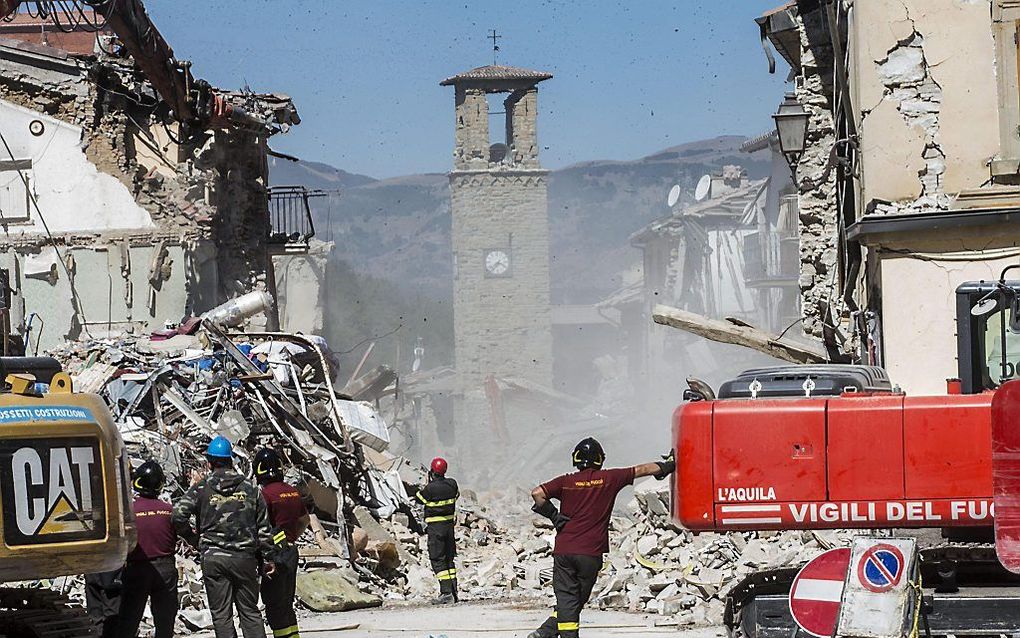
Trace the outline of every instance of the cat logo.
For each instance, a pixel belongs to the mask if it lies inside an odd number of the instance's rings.
[[[105,536],[105,507],[99,444],[94,438],[3,441],[0,448],[0,473],[3,501],[5,539],[8,545],[96,539]]]

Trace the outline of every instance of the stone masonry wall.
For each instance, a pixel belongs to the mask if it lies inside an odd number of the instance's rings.
[[[549,386],[552,378],[551,343],[551,315],[549,295],[549,253],[546,174],[537,171],[524,174],[512,173],[497,174],[483,173],[451,174],[453,222],[453,245],[455,249],[455,278],[454,282],[455,330],[458,336],[457,367],[467,384],[491,374],[522,377]],[[507,277],[485,276],[484,253],[492,248],[510,252],[512,275]]]
[[[835,187],[835,171],[827,170],[831,150],[836,140],[831,103],[832,52],[823,11],[817,10],[800,16],[802,77],[798,79],[796,95],[810,115],[806,149],[797,167],[797,185],[799,190],[800,286],[804,334],[821,339],[832,295],[837,294],[836,250],[837,234]]]
[[[516,91],[507,99],[506,110],[510,115],[510,125],[512,133],[508,138],[511,148],[512,160],[515,165],[527,168],[537,168],[539,164],[538,156],[539,152],[537,138],[537,89],[533,87],[525,91]]]
[[[456,436],[462,457],[470,452],[473,460],[483,468],[485,454],[493,452],[497,434],[489,429],[492,421],[484,384],[488,376],[521,378],[548,387],[552,386],[552,340],[549,271],[549,248],[547,206],[547,179],[545,171],[518,171],[498,172],[451,172],[452,238],[455,253],[454,298],[455,359],[462,396],[455,407]],[[491,249],[506,250],[511,256],[511,275],[506,277],[486,276],[484,256]],[[513,414],[509,414],[510,429],[515,427]]]
[[[488,166],[489,150],[489,133],[488,106],[485,90],[478,88],[467,88],[457,85],[455,99],[455,134],[454,167],[458,170],[483,169]]]

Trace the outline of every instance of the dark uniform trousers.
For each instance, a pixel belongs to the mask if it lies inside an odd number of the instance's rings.
[[[266,619],[273,632],[274,638],[296,638],[300,635],[294,606],[294,602],[298,561],[298,551],[296,546],[289,544],[286,548],[279,550],[275,562],[276,569],[272,576],[262,578],[261,595],[265,605]]]
[[[556,600],[556,610],[537,631],[544,637],[551,638],[557,635],[561,638],[577,638],[579,630],[580,612],[589,599],[603,563],[602,556],[574,555],[554,555],[553,578],[553,588]]]
[[[216,638],[236,638],[233,620],[232,607],[236,608],[242,633],[245,638],[266,638],[262,616],[258,610],[259,590],[259,561],[256,556],[248,553],[231,553],[220,550],[206,552],[202,559],[202,571]]]
[[[427,527],[427,548],[432,568],[439,582],[441,594],[450,594],[456,596],[457,590],[457,575],[455,565],[456,550],[454,526],[455,521],[430,522]]]
[[[138,628],[143,616],[146,602],[150,602],[155,631],[155,638],[171,638],[174,633],[175,620],[179,607],[177,588],[178,582],[178,573],[173,555],[152,560],[141,560],[128,562],[123,571],[123,588],[117,633],[120,638],[137,638]]]
[[[122,568],[112,571],[85,575],[85,591],[87,612],[100,638],[113,638],[117,635],[117,631],[122,590]]]

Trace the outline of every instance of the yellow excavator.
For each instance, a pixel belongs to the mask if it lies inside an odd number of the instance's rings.
[[[1,357],[0,364],[5,390],[0,396],[0,636],[11,638],[72,637],[96,635],[84,610],[69,606],[62,593],[45,587],[17,586],[21,582],[111,571],[122,566],[136,539],[130,500],[130,468],[124,444],[104,401],[98,395],[73,392],[71,377],[59,370],[59,363],[47,357]]]

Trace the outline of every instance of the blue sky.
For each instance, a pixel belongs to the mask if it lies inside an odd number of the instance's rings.
[[[781,101],[786,70],[781,60],[777,74],[769,76],[753,19],[781,0],[691,1],[626,0],[548,1],[246,0],[147,0],[148,10],[181,59],[192,59],[194,75],[226,88],[238,88],[247,82],[253,90],[284,92],[294,97],[304,123],[272,141],[274,149],[377,177],[449,170],[453,143],[453,89],[438,84],[444,77],[493,61],[488,30],[494,28],[503,34],[499,62],[550,71],[555,77],[541,85],[539,133],[544,165],[554,168],[589,159],[634,159],[668,146],[722,134],[757,135],[772,126],[770,115]]]

